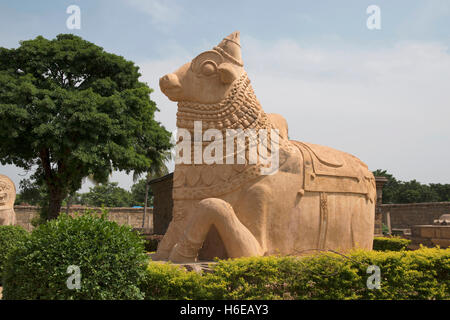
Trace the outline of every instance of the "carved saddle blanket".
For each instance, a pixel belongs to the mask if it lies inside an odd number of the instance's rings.
[[[324,146],[308,143],[296,141],[290,141],[301,151],[304,161],[304,190],[315,192],[348,193],[364,194],[370,201],[374,201],[376,196],[375,180],[365,164],[353,155]]]

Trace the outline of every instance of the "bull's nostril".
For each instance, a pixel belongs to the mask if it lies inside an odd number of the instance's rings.
[[[177,75],[172,73],[173,74],[167,74],[162,77],[161,77],[159,82],[161,90],[165,95],[169,97],[170,100],[175,101],[180,94],[182,90],[181,89],[181,85]]]
[[[170,77],[167,75],[163,76],[160,80],[160,84],[164,87],[170,87],[171,85]]]

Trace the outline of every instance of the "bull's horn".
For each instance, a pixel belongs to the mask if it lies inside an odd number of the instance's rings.
[[[240,35],[239,31],[236,31],[231,34],[225,38],[219,43],[217,47],[213,48],[217,51],[218,51],[227,58],[228,58],[233,62],[241,66],[243,65],[241,55],[240,39]]]

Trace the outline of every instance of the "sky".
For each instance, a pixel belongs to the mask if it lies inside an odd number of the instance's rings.
[[[415,179],[423,183],[450,183],[450,0],[408,1],[355,0],[279,1],[234,0],[222,1],[187,0],[183,1],[145,0],[58,0],[50,1],[0,0],[0,47],[17,47],[20,40],[28,40],[40,35],[50,39],[61,33],[74,33],[114,53],[133,61],[140,67],[141,79],[155,90],[151,95],[160,110],[155,116],[170,132],[176,128],[176,104],[168,100],[159,90],[158,81],[160,77],[175,70],[202,52],[210,49],[233,31],[240,31],[244,65],[263,109],[269,113],[280,113],[288,120],[290,139],[325,145],[353,154],[367,164],[370,170],[383,169],[404,181]],[[68,29],[66,23],[70,15],[66,11],[71,4],[80,7],[81,29]],[[19,168],[0,165],[0,173],[8,176],[18,185],[20,180],[30,175]],[[368,29],[367,22],[373,13],[366,10],[372,4],[380,9],[380,29]],[[133,183],[132,177],[122,172],[114,172],[109,180],[119,182],[119,186],[129,189]],[[81,191],[86,193],[93,184],[85,182]]]

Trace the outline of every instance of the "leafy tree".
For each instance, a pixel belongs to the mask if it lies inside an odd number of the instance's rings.
[[[27,203],[31,205],[41,205],[45,200],[47,196],[47,192],[45,184],[40,185],[31,179],[21,179],[19,186],[20,192],[16,198],[16,203],[18,204],[23,203]]]
[[[147,180],[145,177],[144,179],[140,179],[139,181],[132,185],[131,190],[132,200],[134,205],[144,206],[145,200],[146,190]],[[148,200],[149,204],[153,204],[153,194],[151,189],[149,190],[148,191]]]
[[[430,184],[430,188],[438,195],[439,199],[439,201],[445,202],[446,201],[450,201],[450,184]]]
[[[123,170],[127,172],[149,168],[152,160],[148,155],[149,145],[159,150],[170,147],[170,133],[154,120],[154,113],[158,110],[149,95],[152,91],[146,84],[139,81],[139,68],[122,57],[104,51],[101,47],[70,34],[61,34],[51,41],[40,36],[32,40],[22,41],[17,49],[0,48],[0,163],[12,164],[28,170],[34,166],[38,166],[32,178],[39,184],[45,184],[48,193],[41,214],[48,219],[55,219],[60,212],[63,199],[80,188],[83,178],[91,175],[96,181],[105,182],[112,170]]]
[[[398,189],[397,196],[397,203],[410,203],[431,202],[439,202],[439,195],[426,184],[422,184],[415,180],[412,180],[408,182],[401,182]]]
[[[383,189],[383,203],[395,203],[397,195],[399,183],[394,177],[385,170],[378,169],[375,171],[373,171],[374,176],[382,176],[387,178],[389,180],[384,184]]]
[[[98,207],[102,206],[109,207],[127,207],[131,206],[133,201],[131,193],[124,189],[118,186],[118,182],[108,182],[104,184],[99,184],[93,187],[91,187],[89,192],[80,195],[80,202],[85,205]]]
[[[388,179],[387,183],[383,186],[383,203],[414,203],[427,202],[450,201],[450,184],[422,184],[416,180],[412,180],[407,182],[397,180],[385,170],[378,169],[372,173],[376,176],[383,176]]]

